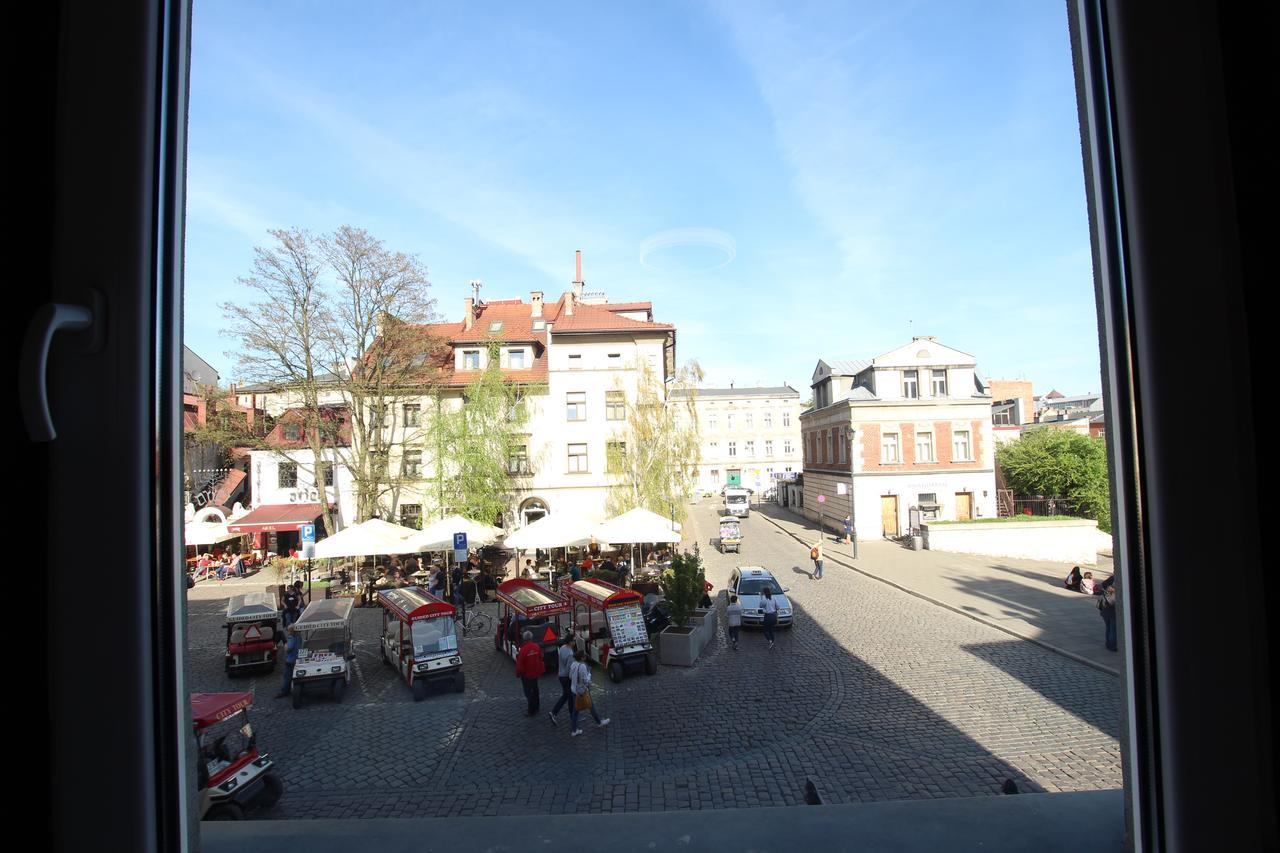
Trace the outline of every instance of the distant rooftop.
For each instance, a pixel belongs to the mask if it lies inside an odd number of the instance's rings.
[[[799,392],[787,384],[782,386],[767,386],[716,388],[677,389],[672,392],[671,397],[683,397],[694,393],[698,397],[715,397],[724,398],[794,396],[799,398]]]

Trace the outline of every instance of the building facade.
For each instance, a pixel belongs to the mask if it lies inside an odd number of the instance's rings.
[[[697,478],[698,492],[717,495],[725,486],[739,486],[754,490],[759,498],[771,499],[778,482],[795,479],[802,467],[800,415],[803,409],[800,393],[787,385],[777,387],[701,388],[691,391],[676,390],[671,395],[672,404],[685,403],[692,394],[701,439],[701,458]]]
[[[997,516],[990,394],[972,356],[941,344],[931,337],[914,337],[910,343],[868,361],[819,361],[813,375],[814,406],[801,415],[804,480],[803,515],[837,531],[852,510],[859,537],[899,536],[908,531],[915,510],[925,519],[961,520]]]

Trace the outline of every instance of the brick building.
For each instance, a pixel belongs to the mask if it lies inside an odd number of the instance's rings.
[[[897,536],[907,531],[913,509],[918,509],[928,518],[959,520],[997,515],[990,394],[972,356],[945,346],[930,337],[914,337],[910,343],[870,360],[818,362],[812,378],[814,406],[800,415],[804,464],[804,515],[837,530],[850,510],[851,468],[856,522],[860,537]]]

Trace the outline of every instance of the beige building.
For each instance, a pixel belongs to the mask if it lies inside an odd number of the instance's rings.
[[[692,392],[700,431],[701,451],[697,488],[700,492],[717,494],[726,485],[740,486],[754,490],[760,498],[768,496],[779,481],[793,479],[801,471],[800,427],[801,393],[787,385],[777,387],[700,388],[693,392],[676,391],[671,394],[672,402],[683,401]]]
[[[852,508],[859,537],[899,536],[908,530],[914,509],[928,518],[951,520],[997,516],[990,394],[972,356],[943,345],[931,337],[916,337],[908,344],[867,361],[819,361],[813,375],[814,406],[801,415],[804,468],[803,513],[837,531]]]

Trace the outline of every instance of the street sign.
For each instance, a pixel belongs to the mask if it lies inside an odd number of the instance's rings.
[[[466,532],[453,533],[454,555],[454,561],[459,563],[468,561],[468,541]]]
[[[846,495],[848,492],[848,488],[847,484],[841,483],[837,483],[837,491],[838,495]]]
[[[310,560],[314,558],[315,545],[314,541],[304,541],[302,544],[302,557],[305,559]]]
[[[826,496],[824,495],[819,495],[817,499],[819,503],[825,503],[826,501]]]
[[[301,541],[305,543],[309,542],[314,543],[316,538],[315,533],[315,524],[304,524],[299,527]]]

